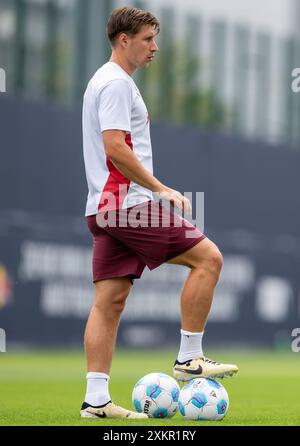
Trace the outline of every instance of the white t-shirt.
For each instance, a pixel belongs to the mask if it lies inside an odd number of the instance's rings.
[[[125,140],[145,169],[153,173],[152,153],[149,124],[149,117],[147,109],[140,93],[133,79],[117,64],[113,62],[106,62],[94,75],[90,81],[84,94],[82,122],[83,126],[83,142],[85,169],[89,191],[88,195],[85,216],[97,214],[100,210],[124,209],[153,199],[152,192],[124,177],[121,173],[112,163],[105,153],[102,134],[103,130],[122,130],[127,132]],[[107,205],[105,198],[115,196],[115,203]],[[108,191],[112,195],[107,195]]]

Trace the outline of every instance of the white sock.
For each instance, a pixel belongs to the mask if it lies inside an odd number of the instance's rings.
[[[88,372],[86,376],[87,382],[87,389],[85,399],[84,401],[93,406],[100,406],[105,404],[111,400],[108,387],[110,378],[107,374],[98,372]]]
[[[202,339],[204,332],[192,332],[186,331],[181,329],[181,339],[180,348],[177,360],[180,362],[185,362],[191,359],[203,356],[202,343]]]

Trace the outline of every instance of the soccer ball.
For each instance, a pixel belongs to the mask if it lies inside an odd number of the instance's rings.
[[[132,401],[137,412],[143,412],[152,418],[170,418],[174,416],[178,409],[178,400],[180,389],[176,381],[171,377],[162,373],[150,373],[141,378],[134,387],[132,394]]]
[[[228,410],[229,404],[229,398],[226,389],[219,383],[213,379],[205,378],[196,378],[191,381],[181,389],[179,397],[179,410],[182,416],[187,420],[219,420],[223,419]]]

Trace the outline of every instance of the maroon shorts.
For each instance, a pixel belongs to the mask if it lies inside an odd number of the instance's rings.
[[[93,282],[116,277],[129,277],[131,281],[136,278],[140,278],[146,265],[151,271],[171,259],[181,254],[194,246],[204,239],[205,235],[189,222],[158,203],[151,200],[131,208],[107,212],[87,217],[87,224],[93,236]]]

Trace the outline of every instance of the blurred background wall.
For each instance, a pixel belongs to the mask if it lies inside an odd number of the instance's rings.
[[[151,9],[160,19],[163,28],[158,39],[160,50],[158,59],[151,69],[137,74],[136,79],[143,91],[154,121],[169,121],[178,124],[193,124],[230,134],[239,134],[246,138],[275,142],[287,142],[291,145],[299,146],[299,131],[300,109],[298,97],[292,94],[289,88],[291,73],[300,57],[299,38],[299,0],[288,0],[239,2],[238,0],[212,1],[206,0],[194,1],[149,0],[145,1],[129,1],[125,4]],[[105,34],[105,24],[110,11],[116,6],[124,5],[123,1],[103,0],[0,0],[0,60],[7,73],[7,90],[11,93],[17,92],[38,100],[52,100],[71,105],[80,103],[87,81],[98,67],[108,59],[109,47]]]
[[[299,210],[300,114],[300,95],[291,90],[292,69],[300,66],[299,1],[289,0],[240,2],[236,0],[130,1],[126,4],[151,10],[161,20],[160,52],[149,70],[138,72],[135,79],[142,92],[151,116],[155,175],[165,183],[184,192],[205,192],[205,233],[218,244],[224,255],[224,267],[207,327],[207,343],[221,345],[289,347],[291,330],[299,325],[300,307],[300,214]],[[0,0],[0,66],[6,73],[6,93],[0,93],[0,327],[6,329],[8,345],[79,345],[92,299],[91,270],[91,241],[83,216],[87,191],[82,155],[81,130],[81,110],[82,96],[87,82],[94,72],[110,56],[104,25],[112,9],[126,3],[120,1],[80,0]],[[165,265],[152,272],[145,271],[142,280],[136,282],[121,322],[119,344],[129,346],[152,346],[171,345],[179,340],[179,294],[187,269]]]

